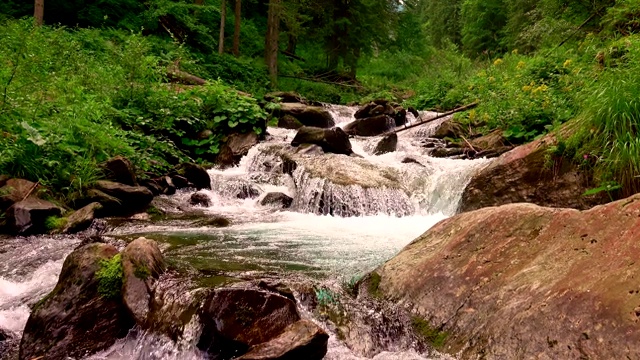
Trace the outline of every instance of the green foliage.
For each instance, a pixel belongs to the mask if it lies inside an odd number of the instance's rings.
[[[146,265],[142,264],[136,264],[134,271],[134,275],[138,278],[144,280],[146,280],[151,274],[150,270]]]
[[[437,349],[442,348],[449,334],[439,329],[431,327],[429,323],[425,320],[419,317],[414,316],[411,323],[413,328],[417,335]]]
[[[369,294],[374,297],[378,298],[382,296],[381,291],[380,293],[379,286],[381,281],[381,277],[378,273],[374,271],[374,272],[370,273],[367,280],[367,289]]]
[[[65,226],[66,225],[68,220],[66,217],[61,217],[51,216],[46,219],[45,220],[45,226],[47,230],[51,233],[58,232],[62,230]]]
[[[119,297],[122,288],[124,273],[122,263],[121,254],[117,254],[112,258],[108,260],[102,260],[99,265],[100,266],[99,270],[95,273],[96,278],[99,282],[98,287],[98,292],[102,297],[107,298],[114,299]]]
[[[318,303],[319,306],[323,306],[324,307],[337,303],[338,298],[338,294],[335,293],[329,289],[323,287],[315,290],[316,299]]]

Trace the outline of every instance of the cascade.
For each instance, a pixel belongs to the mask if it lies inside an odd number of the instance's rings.
[[[164,255],[178,263],[188,263],[198,270],[220,280],[248,275],[278,274],[281,278],[306,276],[333,284],[366,273],[394,255],[412,240],[439,221],[455,214],[464,188],[474,172],[487,164],[488,160],[457,160],[431,158],[421,143],[447,118],[399,133],[397,151],[377,156],[371,153],[380,137],[350,139],[356,156],[302,154],[289,146],[296,131],[269,128],[267,141],[252,148],[236,168],[210,170],[212,190],[201,191],[211,198],[211,206],[198,208],[206,214],[221,215],[231,220],[232,226],[225,228],[213,228],[189,224],[177,226],[173,223],[124,227],[112,231],[109,235],[131,239],[141,234],[167,244]],[[15,347],[32,306],[54,287],[64,259],[81,240],[60,236],[23,239],[0,239],[0,329],[13,334]],[[158,335],[136,330],[108,350],[89,359],[204,359],[191,340],[179,343]],[[436,354],[424,354],[400,347],[381,349],[374,359],[445,359]],[[332,333],[326,359],[362,359]],[[291,207],[285,210],[259,204],[268,192],[281,192],[293,198]],[[356,107],[326,105],[337,125],[342,127],[352,120]],[[181,191],[169,199],[186,207],[193,192]],[[422,113],[421,118],[431,117],[432,113]],[[196,323],[191,330],[194,334],[199,330]],[[410,123],[418,120],[408,113]]]

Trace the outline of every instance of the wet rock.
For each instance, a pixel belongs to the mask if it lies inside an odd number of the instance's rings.
[[[23,235],[40,234],[48,231],[45,223],[47,218],[53,216],[60,216],[63,212],[61,208],[50,202],[32,197],[30,197],[22,201],[16,203],[9,208],[6,213],[7,223],[10,229],[16,234]]]
[[[305,126],[324,128],[330,128],[336,125],[332,116],[325,108],[295,103],[282,103],[276,115],[280,117],[287,115],[289,115],[295,118]]]
[[[373,152],[374,155],[380,155],[396,151],[398,142],[398,137],[396,133],[392,133],[384,136],[378,143],[375,148]]]
[[[311,321],[307,320],[300,320],[286,328],[282,334],[267,342],[252,347],[247,354],[238,358],[244,360],[295,360],[299,359],[312,360],[319,360],[323,359],[327,352],[328,334]]]
[[[159,179],[144,179],[139,181],[140,185],[145,187],[150,190],[153,194],[155,196],[157,196],[163,194],[164,188],[161,179],[157,178]]]
[[[474,359],[480,354],[489,359],[521,359],[534,358],[557,359],[616,359],[635,358],[640,352],[640,329],[637,309],[640,302],[640,290],[636,279],[640,278],[638,232],[640,209],[640,195],[583,211],[549,208],[520,203],[482,209],[457,215],[439,223],[410,244],[399,254],[376,271],[379,277],[374,289],[385,299],[410,309],[432,327],[448,334],[442,349],[449,353],[458,353],[461,359]]]
[[[130,161],[123,157],[119,156],[114,158],[107,161],[104,165],[106,171],[107,179],[116,182],[132,186],[137,186],[136,176],[132,165]]]
[[[0,211],[5,210],[12,206],[14,204],[25,199],[31,192],[32,194],[36,184],[30,181],[22,179],[9,179],[5,181],[4,186],[0,187]]]
[[[393,110],[395,110],[395,115],[393,115],[395,122],[396,127],[399,126],[406,124],[407,120],[407,110],[401,107],[397,107]]]
[[[236,198],[241,199],[249,199],[247,198],[253,199],[259,197],[261,191],[260,190],[256,185],[249,183],[245,183],[240,186],[239,190],[236,195]]]
[[[202,189],[211,189],[211,179],[209,175],[206,170],[202,167],[198,165],[190,163],[185,163],[180,166],[179,174],[183,176],[199,190]]]
[[[298,94],[294,92],[289,92],[279,91],[277,92],[271,92],[264,95],[264,100],[271,102],[290,103],[305,103],[305,100]]]
[[[123,281],[122,293],[123,301],[138,324],[146,324],[150,309],[150,302],[152,295],[155,282],[166,267],[162,254],[155,241],[141,237],[128,244],[122,253],[122,263],[124,276]]]
[[[424,165],[420,163],[420,162],[413,158],[407,157],[400,161],[405,164],[411,164],[411,163],[419,165],[423,167],[424,167]]]
[[[264,198],[260,201],[260,205],[265,206],[270,205],[274,205],[281,208],[289,208],[293,202],[293,198],[292,198],[285,194],[280,192],[272,192],[267,194],[266,194]]]
[[[503,148],[508,145],[508,141],[504,138],[502,130],[496,130],[486,135],[470,140],[470,144],[476,149],[480,151],[491,150],[501,148]]]
[[[303,144],[314,144],[320,146],[324,152],[348,155],[352,153],[352,147],[347,135],[341,128],[325,129],[305,126],[299,129],[291,144],[292,146],[296,147]]]
[[[111,259],[119,252],[111,245],[100,243],[92,243],[77,248],[66,258],[57,284],[53,291],[35,305],[25,327],[20,346],[19,360],[29,360],[37,358],[58,359],[81,358],[107,348],[113,344],[116,340],[125,336],[133,323],[118,293],[113,296],[107,296],[99,293],[100,281],[96,275],[102,261]]]
[[[460,206],[460,211],[468,211],[490,206],[495,206],[512,203],[527,202],[543,206],[585,209],[610,201],[606,193],[589,196],[582,196],[586,191],[593,187],[589,174],[583,172],[568,160],[556,159],[553,166],[549,166],[548,151],[549,147],[556,143],[553,134],[525,145],[519,146],[508,152],[503,154],[472,177],[463,194]]]
[[[203,219],[201,220],[196,223],[197,226],[209,226],[219,228],[223,227],[227,227],[231,225],[231,221],[228,219],[221,216],[214,216],[209,218]]]
[[[254,132],[247,132],[249,133],[238,134],[240,133],[233,134],[227,137],[227,139],[221,149],[217,159],[217,163],[223,166],[233,166],[238,164],[241,158],[245,156],[251,148],[259,142],[258,135]]]
[[[303,125],[303,124],[294,117],[290,115],[286,114],[285,115],[279,118],[277,126],[280,128],[291,129],[298,129],[305,125]]]
[[[304,154],[308,155],[317,156],[325,154],[324,150],[319,145],[311,144],[302,144],[296,148],[296,153],[299,154]]]
[[[395,128],[395,120],[387,115],[379,115],[372,117],[358,119],[344,126],[344,130],[348,135],[365,136],[377,136],[385,133]]]
[[[456,156],[463,155],[467,152],[467,149],[461,148],[447,148],[441,147],[443,148],[436,148],[432,150],[429,154],[430,156],[440,158],[448,158]]]
[[[211,206],[211,198],[205,193],[201,192],[197,192],[193,194],[192,194],[190,198],[190,204],[196,206],[200,206],[207,207]]]
[[[434,138],[442,139],[446,138],[457,139],[467,135],[468,133],[462,125],[454,121],[449,120],[444,122],[437,128],[435,132],[432,136]]]
[[[67,222],[63,230],[63,233],[72,233],[84,230],[89,228],[95,217],[96,212],[99,212],[103,207],[99,202],[93,202],[78,210],[74,212],[68,217]]]
[[[406,110],[410,113],[417,119],[419,119],[420,115],[418,111],[414,108],[412,107],[410,107]]]
[[[215,290],[205,302],[201,312],[200,317],[204,325],[203,332],[197,347],[224,358],[245,353],[250,347],[270,340],[281,334],[287,327],[300,319],[295,302],[281,295],[260,289],[250,288],[221,288]]]
[[[162,181],[165,188],[163,192],[168,195],[172,193],[175,194],[176,190],[179,189],[189,188],[193,188],[196,186],[191,182],[184,176],[180,175],[174,175],[170,177],[168,176],[162,177]]]
[[[113,196],[111,196],[99,190],[95,189],[91,189],[86,192],[85,198],[79,201],[80,206],[85,206],[96,201],[102,205],[102,209],[96,212],[96,216],[100,217],[107,216],[111,215],[115,213],[121,208],[122,204],[121,200]]]
[[[153,198],[153,193],[147,188],[140,186],[131,186],[110,181],[103,181],[105,180],[95,182],[94,188],[110,196],[117,198],[122,206],[122,210],[129,212],[143,209],[150,203]]]

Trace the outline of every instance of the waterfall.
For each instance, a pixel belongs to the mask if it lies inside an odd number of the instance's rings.
[[[397,151],[378,156],[371,154],[380,137],[350,139],[356,156],[302,153],[289,145],[296,132],[292,130],[269,128],[267,140],[253,147],[235,168],[209,170],[214,188],[201,191],[211,199],[211,206],[194,208],[207,216],[214,215],[229,218],[232,225],[227,228],[213,228],[186,221],[181,223],[172,222],[124,227],[112,231],[110,235],[131,239],[143,234],[164,244],[164,255],[178,264],[187,264],[214,282],[250,276],[270,275],[312,277],[318,279],[348,279],[364,274],[396,254],[411,241],[439,221],[455,214],[464,188],[474,172],[487,164],[488,160],[457,160],[431,158],[423,146],[424,139],[432,134],[446,118],[400,133]],[[30,307],[54,287],[64,259],[81,240],[62,236],[21,239],[0,239],[0,329],[11,334],[14,348],[29,315]],[[90,359],[203,359],[203,355],[189,342],[178,344],[157,334],[135,331],[105,352],[94,355]],[[435,359],[440,357],[420,354],[410,349],[382,349],[376,359]],[[363,359],[354,353],[332,334],[327,359]],[[327,109],[333,116],[337,126],[343,126],[352,120],[356,107],[327,105]],[[293,198],[289,209],[259,203],[269,192],[279,192]],[[175,195],[164,199],[179,205],[178,209],[193,209],[188,200],[193,191],[180,191]],[[434,113],[421,113],[421,118],[430,118]],[[409,123],[420,121],[409,114]]]

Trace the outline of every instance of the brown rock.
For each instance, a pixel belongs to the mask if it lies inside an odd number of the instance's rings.
[[[303,125],[303,124],[294,117],[290,115],[286,114],[285,115],[279,118],[278,121],[278,125],[276,125],[280,128],[291,129],[298,129],[305,125]]]
[[[32,191],[35,187],[36,184],[30,181],[22,179],[8,179],[2,187],[0,187],[0,211],[5,210],[12,206],[14,204],[26,198]]]
[[[392,152],[396,151],[397,147],[398,137],[396,133],[392,133],[383,137],[378,143],[373,151],[373,155],[381,155]]]
[[[200,206],[207,207],[211,206],[211,198],[205,193],[201,192],[197,192],[193,194],[192,194],[190,198],[190,204],[196,206]]]
[[[604,193],[594,196],[586,197],[582,195],[587,190],[594,187],[588,176],[582,173],[568,160],[558,159],[556,163],[549,164],[547,149],[556,142],[552,135],[515,148],[499,157],[475,175],[465,189],[461,200],[460,211],[468,211],[490,206],[521,202],[528,202],[543,206],[585,209],[609,201],[608,196]]]
[[[462,125],[452,120],[449,120],[442,123],[436,130],[432,137],[440,139],[446,138],[457,139],[467,135],[468,133]]]
[[[130,161],[123,157],[119,156],[114,158],[107,161],[104,165],[107,175],[107,179],[120,183],[132,186],[138,186],[136,179],[135,172],[133,171],[133,167]]]
[[[443,349],[450,353],[460,353],[462,359],[484,358],[493,359],[636,359],[640,353],[640,320],[636,311],[640,303],[640,289],[637,280],[640,276],[637,260],[640,255],[640,194],[632,197],[585,211],[545,208],[530,204],[515,204],[483,209],[459,215],[441,222],[410,244],[398,255],[378,269],[379,283],[374,290],[399,306],[406,306],[436,329],[441,329],[448,334]]]
[[[95,274],[99,270],[101,261],[113,258],[119,252],[111,245],[100,243],[92,243],[78,248],[66,258],[57,284],[53,291],[35,305],[25,327],[20,346],[19,360],[44,359],[82,358],[109,347],[119,338],[125,337],[133,323],[119,297],[106,297],[99,294],[99,280]]]
[[[203,334],[200,339],[199,348],[223,354],[236,354],[246,352],[250,346],[256,345],[267,341],[281,334],[287,327],[300,319],[295,302],[281,295],[260,289],[250,288],[221,288],[214,291],[205,302],[200,316],[204,325]]]
[[[153,198],[153,193],[148,189],[142,186],[131,186],[119,183],[108,181],[97,181],[95,184],[95,189],[100,191],[110,196],[117,198],[120,202],[124,211],[129,212],[142,209],[146,207],[150,203]]]
[[[0,175],[0,188],[1,188],[5,185],[7,181],[11,179],[11,177],[7,175]]]
[[[373,117],[358,119],[344,126],[344,130],[348,135],[365,136],[377,136],[383,134],[388,131],[393,129],[395,126],[395,120],[387,115],[379,115]]]
[[[22,235],[40,234],[48,231],[46,224],[46,218],[53,216],[60,216],[63,210],[51,202],[32,197],[30,197],[22,201],[17,202],[7,210],[7,223],[12,230],[17,234]]]
[[[286,328],[282,334],[267,342],[252,347],[248,353],[240,357],[239,360],[297,360],[301,359],[310,360],[321,360],[326,355],[328,339],[329,337],[327,333],[312,322],[308,320],[300,320]]]
[[[147,323],[147,319],[150,311],[150,303],[152,296],[153,285],[166,266],[162,254],[155,241],[141,237],[128,244],[122,253],[122,262],[124,275],[122,292],[123,300],[136,322],[143,326]]]
[[[474,139],[469,141],[474,148],[479,151],[483,151],[496,149],[503,148],[508,145],[508,141],[504,138],[502,130],[496,130],[488,134]]]
[[[258,144],[258,135],[254,132],[249,132],[240,134],[238,133],[230,135],[227,139],[224,145],[223,145],[217,158],[217,162],[222,165],[228,166],[237,165],[242,157],[244,157],[252,147]]]
[[[63,230],[63,233],[71,233],[81,231],[86,229],[90,226],[93,221],[95,217],[95,213],[103,208],[101,204],[97,202],[93,202],[78,210],[74,212],[68,217],[67,222]]]
[[[277,116],[282,117],[286,115],[292,116],[305,126],[308,126],[324,128],[332,128],[335,124],[332,116],[325,108],[317,106],[312,106],[296,103],[282,103],[276,114]]]
[[[352,146],[346,133],[341,128],[325,129],[305,126],[305,127],[300,128],[291,143],[292,146],[297,147],[303,144],[314,144],[320,146],[324,152],[328,153],[343,154],[348,155],[352,153]]]
[[[189,163],[183,163],[180,167],[179,172],[187,181],[193,184],[198,190],[203,189],[211,189],[211,179],[207,171],[201,166],[195,164]],[[175,175],[172,181],[176,182],[177,177]],[[178,187],[178,184],[175,185]]]

